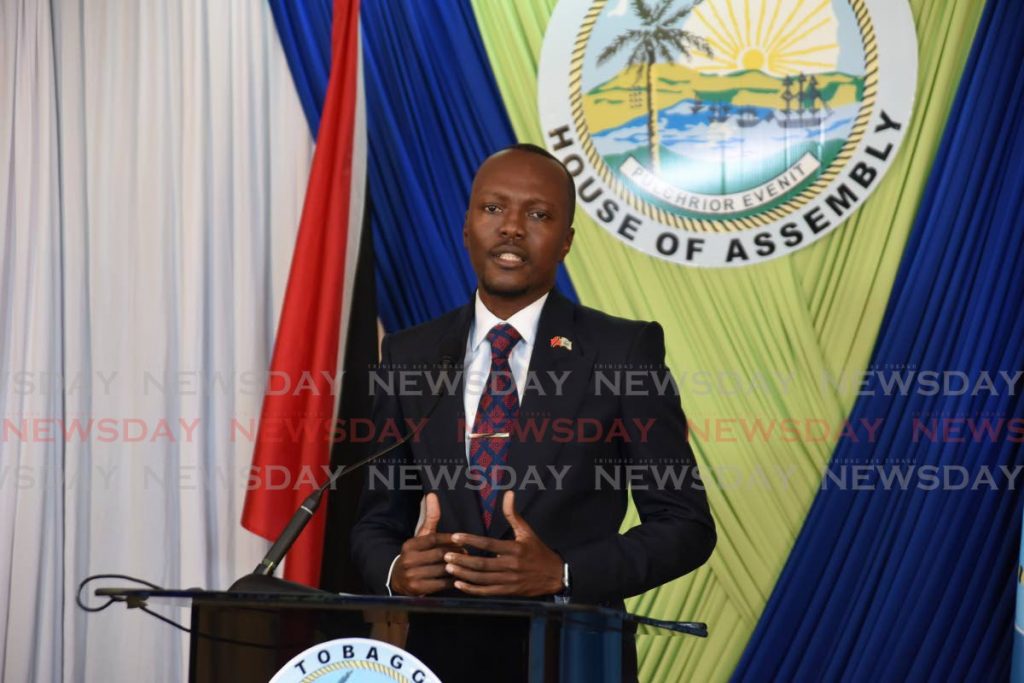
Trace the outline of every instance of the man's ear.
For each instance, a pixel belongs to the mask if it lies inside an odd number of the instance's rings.
[[[574,228],[570,226],[568,230],[568,234],[565,241],[561,255],[560,261],[564,259],[568,254],[570,252],[575,232]]]
[[[464,247],[468,249],[468,235],[469,231],[468,220],[469,220],[468,209],[464,216],[463,235],[463,241]]]

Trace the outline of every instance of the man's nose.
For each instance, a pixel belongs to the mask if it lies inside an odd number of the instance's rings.
[[[516,239],[522,239],[525,235],[525,218],[518,212],[511,211],[505,214],[505,219],[502,223],[500,228],[502,237]]]

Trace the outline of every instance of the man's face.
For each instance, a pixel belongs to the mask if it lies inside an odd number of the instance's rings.
[[[508,150],[492,156],[479,169],[474,181],[464,227],[464,241],[481,290],[481,295],[527,305],[554,287],[557,267],[570,250],[573,236],[565,171],[555,161],[533,153],[517,150]]]

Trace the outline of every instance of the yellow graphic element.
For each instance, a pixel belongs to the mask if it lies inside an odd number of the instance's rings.
[[[375,661],[357,660],[347,660],[330,663],[305,676],[300,683],[313,683],[330,673],[348,670],[362,670],[375,672],[392,679],[397,683],[409,683],[410,679],[394,669]]]
[[[727,102],[737,107],[746,106],[777,108],[781,106],[782,80],[758,71],[729,74],[702,73],[681,64],[658,64],[655,73],[654,104],[658,111],[665,111],[685,99]],[[590,131],[596,133],[618,127],[643,113],[643,102],[639,94],[643,88],[643,80],[638,79],[638,67],[630,67],[622,70],[611,80],[593,89],[584,96],[584,111]],[[834,91],[827,102],[833,109],[858,102],[856,78],[840,73],[817,75],[818,88],[826,92]]]
[[[742,54],[741,62],[744,69],[751,70],[762,70],[766,61],[766,57],[763,51],[759,48],[754,47],[747,50]]]
[[[759,70],[778,76],[836,71],[839,53],[838,34],[839,23],[832,9],[831,0],[706,0],[695,8],[684,25],[685,29],[705,37],[714,49],[713,58],[695,51],[689,64],[700,71],[725,73],[741,70]]]

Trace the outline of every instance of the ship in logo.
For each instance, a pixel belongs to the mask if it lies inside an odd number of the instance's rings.
[[[754,106],[733,107],[728,103],[706,105],[698,96],[691,106],[691,113],[696,114],[708,107],[710,122],[723,123],[733,119],[738,127],[749,128],[774,120],[777,125],[784,128],[810,128],[821,126],[834,112],[823,98],[815,76],[801,73],[795,77],[786,76],[782,82],[784,89],[780,96],[782,101],[779,110],[762,113]]]
[[[823,99],[820,91],[817,86],[817,78],[813,75],[806,77],[802,72],[795,79],[788,76],[783,80],[784,91],[781,96],[785,104],[785,108],[782,112],[783,116],[777,119],[778,125],[787,128],[809,128],[821,126],[827,118],[833,114],[832,110]],[[790,90],[796,81],[798,90],[795,94]]]

